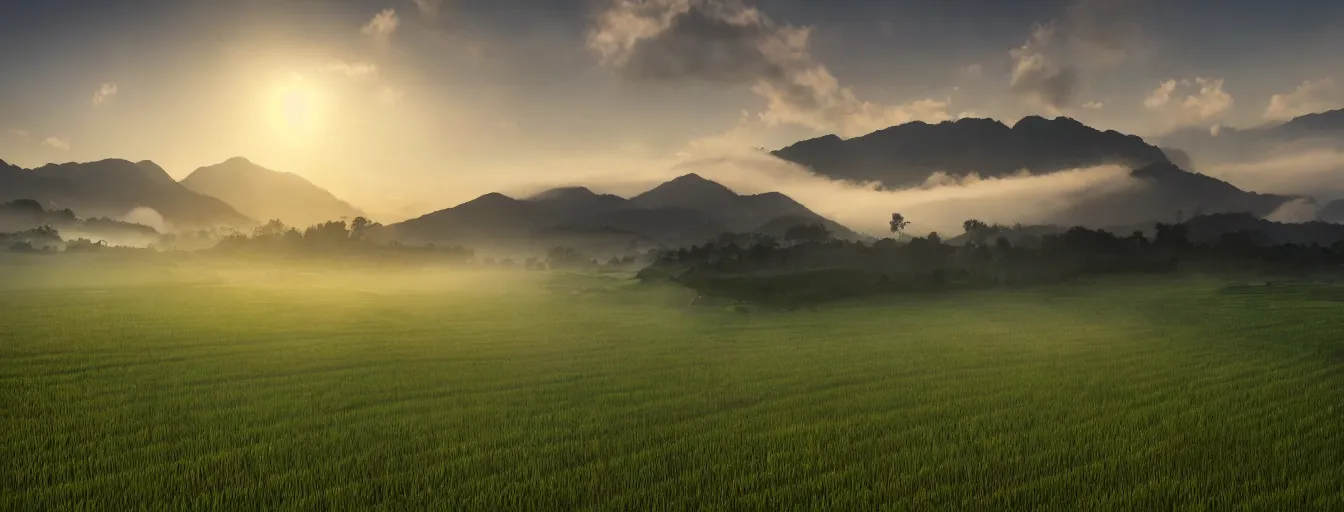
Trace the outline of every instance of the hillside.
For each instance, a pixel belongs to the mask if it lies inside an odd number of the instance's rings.
[[[0,202],[32,198],[50,209],[70,209],[81,217],[99,217],[120,218],[135,208],[150,208],[162,216],[169,229],[198,229],[224,226],[247,227],[253,221],[222,200],[195,192],[176,182],[160,166],[148,161],[136,163],[116,158],[94,162],[81,163],[50,164],[34,169],[24,169],[0,162]]]
[[[363,215],[358,209],[339,199],[324,189],[295,174],[275,171],[259,166],[243,158],[234,158],[220,164],[200,168],[181,181],[182,185],[196,192],[223,200],[251,218],[262,220],[278,219],[289,225],[302,227],[330,220],[347,219]]]

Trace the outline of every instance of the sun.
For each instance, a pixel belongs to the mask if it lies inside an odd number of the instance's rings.
[[[273,87],[268,103],[268,108],[271,124],[280,138],[292,140],[310,140],[321,129],[324,106],[324,99],[319,88],[301,75],[290,75]]]

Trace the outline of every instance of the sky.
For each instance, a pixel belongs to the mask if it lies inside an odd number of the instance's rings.
[[[0,6],[0,158],[22,166],[116,158],[154,160],[176,177],[235,156],[305,177],[371,212],[399,218],[442,208],[488,191],[574,183],[589,179],[640,184],[697,155],[759,147],[772,149],[832,132],[848,138],[904,122],[993,116],[1010,124],[1025,115],[1070,116],[1093,126],[1153,137],[1181,128],[1248,127],[1344,106],[1344,3],[1318,0],[955,0],[119,0],[7,0]]]

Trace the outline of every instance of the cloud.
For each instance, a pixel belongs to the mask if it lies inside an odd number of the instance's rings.
[[[1014,65],[1009,85],[1011,91],[1024,100],[1051,113],[1057,113],[1072,107],[1083,82],[1080,69],[1117,66],[1128,60],[1134,42],[1142,40],[1142,28],[1139,23],[1140,6],[1147,0],[1079,0],[1067,8],[1060,19],[1034,25],[1024,45],[1008,51]]]
[[[782,192],[821,214],[859,231],[876,236],[889,236],[887,222],[892,212],[901,212],[911,221],[910,233],[937,231],[950,234],[959,233],[962,222],[970,217],[995,223],[1046,223],[1080,203],[1142,185],[1124,167],[1112,166],[1066,171],[1037,176],[1026,174],[1012,177],[985,179],[971,177],[929,183],[921,187],[898,190],[883,190],[876,184],[859,184],[828,179],[814,174],[802,167],[765,154],[756,153],[687,162],[676,167],[678,172],[694,172],[718,181],[741,193]]]
[[[1217,177],[1244,189],[1263,193],[1293,195],[1307,195],[1325,199],[1344,197],[1344,145],[1334,142],[1323,145],[1314,140],[1301,143],[1284,145],[1255,160],[1232,162],[1201,166],[1201,172]]]
[[[1134,42],[1142,39],[1142,27],[1139,21],[1144,0],[1080,0],[1067,8],[1063,18],[1069,42],[1078,54],[1080,62],[1107,67],[1119,65],[1128,59]]]
[[[960,70],[962,75],[968,78],[975,79],[981,78],[983,74],[983,66],[979,63],[973,63],[960,68]]]
[[[1169,102],[1171,94],[1175,89],[1177,85],[1177,81],[1173,79],[1161,82],[1157,88],[1150,92],[1144,101],[1144,106],[1150,109],[1155,109],[1164,106]]]
[[[1146,109],[1157,116],[1158,131],[1168,132],[1177,128],[1217,123],[1234,105],[1234,98],[1223,89],[1224,79],[1197,77],[1193,81],[1185,79],[1179,81],[1172,79],[1161,82],[1158,87],[1149,93],[1143,103]],[[1190,91],[1182,99],[1179,91]],[[1211,128],[1211,133],[1217,136],[1217,129]]]
[[[92,98],[92,102],[94,106],[98,106],[118,93],[118,84],[109,82],[101,84],[98,90],[94,94]]]
[[[1100,101],[1089,101],[1081,106],[1082,108],[1090,110],[1100,110],[1104,108],[1104,102]]]
[[[825,65],[815,59],[809,50],[811,28],[776,24],[766,14],[740,0],[613,0],[598,16],[586,37],[587,46],[599,55],[601,63],[627,79],[639,82],[694,82],[747,87],[767,101],[760,118],[769,125],[790,124],[852,136],[914,120],[947,120],[946,101],[927,99],[903,105],[878,104],[860,99],[851,88],[842,86]]]
[[[1009,54],[1015,61],[1010,81],[1010,90],[1017,95],[1052,112],[1058,112],[1071,106],[1078,91],[1079,84],[1078,73],[1074,67],[1059,63],[1046,53],[1056,32],[1053,24],[1035,26],[1027,41],[1020,47],[1010,50]]]
[[[7,131],[10,136],[24,140],[30,139],[30,134],[27,130],[21,129],[11,129]]]
[[[1284,203],[1264,218],[1273,222],[1295,223],[1300,223],[1313,221],[1318,219],[1320,210],[1320,206],[1311,200],[1305,199],[1295,199]]]
[[[420,12],[425,16],[432,19],[437,17],[440,11],[442,0],[413,0]]]
[[[63,151],[67,151],[71,149],[70,143],[66,140],[60,138],[54,137],[47,137],[43,142],[43,144],[54,149]]]
[[[350,78],[358,78],[371,77],[375,76],[379,73],[379,69],[377,65],[369,62],[350,62],[336,61],[328,64],[327,69],[330,71],[342,74]]]
[[[382,11],[377,14],[365,25],[361,29],[361,33],[370,37],[381,44],[386,44],[398,28],[400,24],[400,20],[397,15],[394,9],[389,8]]]
[[[1262,117],[1268,120],[1287,120],[1307,114],[1321,112],[1339,108],[1344,105],[1344,98],[1332,77],[1303,81],[1293,92],[1276,94],[1272,95],[1268,105]]]

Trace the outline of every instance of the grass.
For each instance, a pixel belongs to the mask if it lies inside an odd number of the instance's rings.
[[[823,306],[820,311],[740,313],[688,305],[684,292],[579,276],[378,272],[334,268],[313,274],[164,267],[133,271],[27,263],[1,267],[0,322],[0,509],[599,510],[651,509],[698,510],[888,509],[895,510],[1342,510],[1344,501],[1344,295],[1324,286],[1243,286],[1193,279],[892,298]]]

